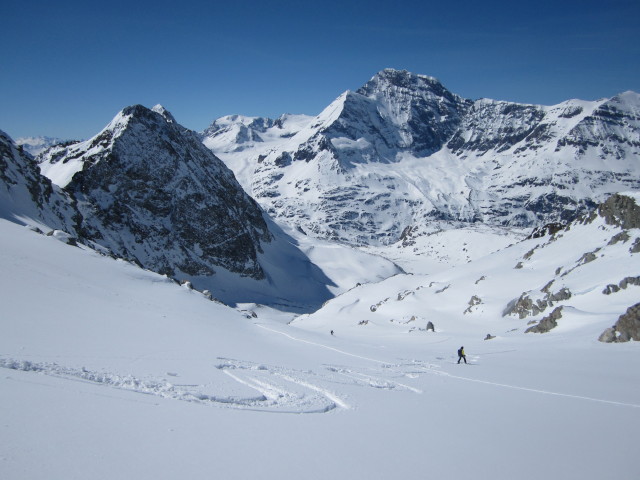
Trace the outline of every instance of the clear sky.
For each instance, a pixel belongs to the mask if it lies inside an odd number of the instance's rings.
[[[550,105],[572,98],[593,100],[629,90],[640,91],[640,0],[468,1],[464,0],[312,1],[179,0],[78,1],[2,0],[0,42],[5,53],[0,68],[0,128],[13,137],[43,135],[79,140],[97,134],[123,107],[139,103],[150,107],[160,102],[186,127],[200,131],[221,115],[236,114],[276,117],[283,113],[317,114],[345,90],[356,90],[382,68],[390,67],[437,77],[450,90],[468,99],[487,98]]]

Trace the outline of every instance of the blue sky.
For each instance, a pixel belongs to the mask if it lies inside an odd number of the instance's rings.
[[[201,131],[217,117],[229,114],[276,117],[283,113],[317,114],[346,89],[356,90],[382,68],[391,67],[437,77],[451,91],[471,100],[483,97],[527,103],[551,105],[570,98],[593,100],[628,90],[640,91],[640,2],[636,0],[474,1],[274,1],[134,1],[75,1],[3,0],[0,39],[5,53],[0,71],[0,128],[14,137],[40,135],[81,139],[95,135],[123,107],[139,103],[150,107],[160,102],[186,127]]]

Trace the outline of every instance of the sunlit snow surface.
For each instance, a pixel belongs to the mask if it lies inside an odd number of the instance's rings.
[[[638,269],[637,255],[628,256],[628,242],[601,249],[601,257],[555,280],[574,291],[557,328],[546,334],[523,334],[528,319],[500,316],[505,301],[554,277],[557,266],[568,272],[583,253],[611,237],[612,229],[596,223],[582,229],[582,249],[569,251],[561,239],[523,259],[523,255],[550,238],[528,241],[489,258],[431,276],[399,275],[378,284],[360,286],[326,304],[318,313],[287,323],[292,317],[263,308],[230,309],[155,274],[0,220],[0,412],[0,479],[218,478],[409,479],[469,477],[482,479],[601,478],[636,479],[633,461],[640,430],[640,357],[637,343],[601,344],[596,336],[639,298],[640,287],[632,286],[604,299],[600,288],[617,261],[616,274]],[[457,365],[456,349],[464,344],[470,365]],[[471,290],[484,301],[464,315]],[[435,332],[422,331],[429,319],[435,323]],[[523,268],[514,269],[515,260],[523,261]],[[483,341],[488,332],[497,338]]]

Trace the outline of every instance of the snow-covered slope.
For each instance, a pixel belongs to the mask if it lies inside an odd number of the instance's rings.
[[[437,336],[461,335],[472,329],[483,333],[472,341],[478,346],[487,334],[495,336],[498,343],[524,335],[529,337],[547,336],[558,341],[569,336],[591,345],[631,307],[640,304],[640,194],[631,192],[622,195],[614,195],[589,216],[577,220],[562,228],[558,225],[555,233],[534,237],[470,263],[432,275],[400,275],[378,283],[360,286],[328,302],[318,312],[296,319],[296,325],[318,331],[333,329],[343,335],[359,337],[366,330],[377,336],[402,335],[433,335],[426,331],[428,322],[433,322]],[[640,340],[640,315],[636,314],[630,334],[623,333],[621,328],[617,328],[618,336]]]
[[[275,120],[258,117],[248,117],[235,115],[218,118],[202,134],[203,143],[219,156],[223,155],[225,163],[233,170],[238,180],[246,191],[251,193],[251,185],[256,161],[259,161],[259,157],[264,156],[272,150],[277,149],[281,143],[292,137],[307,126],[312,121],[314,117],[303,115],[283,115]]]
[[[290,130],[290,135],[277,137],[269,122],[259,119],[260,134],[273,139],[267,144],[236,139],[221,132],[248,128],[249,120],[225,117],[226,129],[212,128],[205,132],[204,142],[237,173],[245,189],[278,221],[316,237],[379,248],[393,245],[396,250],[406,244],[407,231],[413,240],[441,231],[480,223],[502,227],[529,228],[553,221],[567,221],[604,200],[613,192],[640,189],[640,95],[628,91],[613,98],[596,101],[570,100],[554,106],[525,105],[483,99],[474,101],[458,97],[433,78],[389,69],[381,71],[356,92],[345,92],[315,118]],[[427,256],[433,241],[412,242],[411,249],[427,246],[419,251]],[[471,245],[472,258],[478,258]],[[511,239],[521,238],[514,231]]]
[[[639,229],[628,229],[631,238],[603,248],[592,262],[575,267],[580,251],[602,245],[618,230],[598,219],[550,238],[535,239],[488,261],[429,278],[399,275],[377,286],[362,286],[331,303],[319,315],[286,325],[282,314],[264,308],[240,312],[208,300],[203,295],[135,265],[71,246],[0,218],[0,412],[0,477],[14,480],[135,478],[140,480],[188,478],[424,479],[473,477],[484,480],[562,478],[634,480],[638,474],[631,462],[640,433],[640,359],[637,342],[605,344],[593,338],[639,287],[632,285],[608,296],[590,290],[597,275],[601,284],[617,281],[628,264],[637,266],[637,259],[628,252]],[[523,334],[525,319],[502,317],[499,307],[517,290],[501,291],[510,276],[520,288],[536,288],[549,278],[557,279],[550,292],[564,285],[575,295],[565,305],[556,328],[545,334]],[[402,325],[409,312],[434,320],[436,332],[409,331],[414,324],[424,326],[423,318]],[[461,312],[472,292],[483,300],[468,313]],[[456,350],[464,344],[470,365],[456,365]],[[375,311],[361,317],[362,308],[388,297]],[[580,234],[580,249],[562,246]],[[488,331],[498,337],[488,341],[481,340]],[[604,267],[616,264],[618,268],[613,275]],[[523,268],[514,270],[515,261],[523,261]],[[359,319],[369,319],[368,325],[356,325]],[[614,302],[600,305],[600,296]]]

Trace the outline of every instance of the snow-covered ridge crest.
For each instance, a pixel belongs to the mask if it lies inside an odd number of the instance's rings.
[[[126,129],[133,114],[132,109],[128,108],[121,111],[96,135],[88,140],[67,145],[61,145],[55,146],[45,151],[37,157],[41,172],[55,184],[61,187],[68,185],[74,175],[85,168],[85,158],[91,156],[96,163],[100,158],[96,154],[113,147],[113,143]]]

